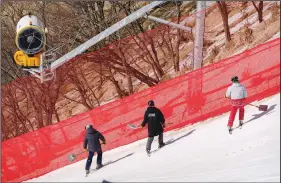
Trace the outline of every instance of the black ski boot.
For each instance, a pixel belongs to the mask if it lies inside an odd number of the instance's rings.
[[[159,149],[165,146],[167,144],[163,143],[161,145],[160,143],[158,147]]]
[[[96,170],[97,168],[97,170],[103,167],[103,165],[101,164],[97,164]]]
[[[239,124],[240,129],[242,129],[243,123],[242,119],[241,121],[240,119]]]
[[[90,171],[88,170],[86,170],[86,177],[89,175]]]
[[[147,149],[146,151],[148,156],[150,157],[151,153],[150,150]]]
[[[232,130],[234,130],[229,126],[228,125],[229,134],[232,134]]]

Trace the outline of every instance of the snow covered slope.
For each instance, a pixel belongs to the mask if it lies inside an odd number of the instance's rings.
[[[164,136],[164,140],[171,143],[148,157],[145,152],[145,147],[146,139],[104,153],[103,164],[111,160],[111,163],[98,171],[91,173],[86,179],[84,168],[86,159],[63,168],[57,170],[35,179],[29,180],[31,182],[42,182],[57,181],[66,182],[100,182],[103,180],[114,182],[165,182],[186,181],[185,182],[195,181],[199,182],[204,181],[236,181],[267,182],[274,181],[279,182],[280,177],[280,93],[274,96],[259,102],[258,104],[265,104],[270,106],[268,112],[261,112],[255,107],[246,107],[245,124],[242,129],[235,129],[231,136],[228,132],[226,126],[228,118],[228,113],[213,119],[178,130],[167,132]],[[155,138],[153,145],[153,149],[157,149],[157,138]],[[94,157],[94,162],[91,168],[95,168],[96,157]],[[234,126],[238,125],[237,117]]]

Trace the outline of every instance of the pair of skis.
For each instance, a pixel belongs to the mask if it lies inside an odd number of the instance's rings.
[[[155,153],[164,147],[164,146],[160,147],[156,148],[158,149],[152,150],[154,151],[147,152],[147,156],[150,157],[152,153]]]
[[[102,166],[99,168],[91,169],[88,173],[87,171],[85,177],[86,177],[91,173],[95,172],[108,165],[112,163],[112,161],[109,161],[105,163],[104,162],[103,166]]]
[[[236,128],[240,127],[238,128],[242,129],[243,123],[244,122],[238,124],[240,125]],[[230,128],[229,130],[229,134],[232,134],[233,128]]]
[[[132,129],[138,129],[143,127],[132,124],[128,124],[128,127]],[[174,123],[166,123],[166,125],[169,125]]]

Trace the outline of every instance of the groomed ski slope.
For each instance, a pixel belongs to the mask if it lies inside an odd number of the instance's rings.
[[[145,152],[145,147],[146,139],[103,153],[103,164],[111,160],[110,164],[86,177],[84,168],[86,159],[29,181],[30,182],[101,182],[105,180],[112,182],[174,182],[178,181],[187,182],[215,181],[242,182],[248,181],[255,182],[280,182],[280,93],[276,95],[258,102],[258,104],[265,104],[269,106],[269,112],[260,112],[256,107],[247,106],[245,116],[245,124],[242,129],[235,129],[230,136],[226,127],[229,113],[220,116],[182,129],[168,132],[164,134],[164,140],[172,142],[160,150],[154,153],[149,158]],[[155,138],[153,145],[153,149],[157,148],[157,138]],[[92,168],[95,168],[96,156],[93,161]],[[238,125],[237,117],[234,126]]]

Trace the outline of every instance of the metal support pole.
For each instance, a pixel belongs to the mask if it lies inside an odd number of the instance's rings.
[[[188,32],[192,31],[192,28],[188,27],[178,24],[165,20],[163,20],[163,19],[152,16],[148,16],[146,15],[145,17],[151,20],[161,23],[166,24],[173,27],[181,29],[185,31],[190,31]]]
[[[195,38],[193,54],[193,69],[195,70],[202,67],[203,55],[203,46],[205,22],[205,14],[206,2],[204,1],[197,1],[196,19],[195,34]]]
[[[39,69],[40,73],[40,78],[42,84],[44,81],[44,76],[43,71],[44,73],[43,64],[43,54],[41,54],[40,57],[40,65]]]

